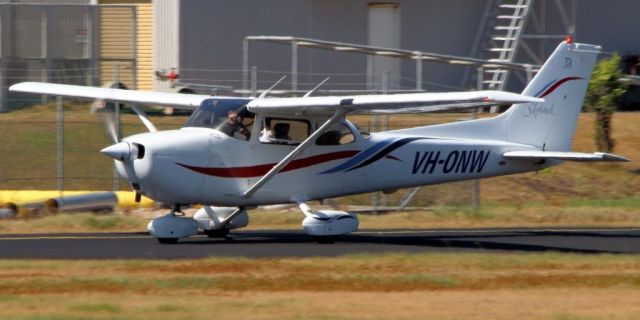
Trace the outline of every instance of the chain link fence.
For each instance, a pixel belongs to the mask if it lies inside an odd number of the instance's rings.
[[[46,103],[49,98],[10,92],[7,89],[13,84],[24,81],[41,81],[45,82],[99,86],[111,80],[115,66],[119,68],[119,77],[129,88],[135,88],[136,80],[136,22],[135,6],[115,5],[81,5],[67,4],[45,5],[23,4],[0,4],[0,112],[6,112],[19,107],[39,102]]]
[[[113,176],[113,160],[102,155],[99,151],[103,148],[112,144],[99,114],[91,114],[91,104],[64,99],[62,103],[62,118],[59,126],[57,108],[55,101],[7,113],[0,114],[0,140],[2,144],[0,155],[2,162],[0,169],[0,184],[2,189],[12,190],[19,189],[53,190],[61,187],[65,190],[115,190],[130,190],[127,182]],[[375,207],[398,207],[415,191],[415,195],[407,205],[421,207],[439,205],[469,205],[471,201],[471,182],[461,182],[441,185],[423,187],[416,191],[413,189],[401,190],[389,195],[378,193],[373,203]],[[395,115],[388,118],[388,129],[394,129],[468,119],[467,114],[437,114],[435,115]],[[183,125],[188,115],[178,115],[166,116],[158,109],[149,110],[150,118],[160,130],[177,129]],[[123,136],[147,131],[136,115],[126,108],[122,110],[120,126]],[[360,195],[342,198],[337,200],[340,204],[372,206],[372,195]],[[371,118],[366,116],[355,116],[349,118],[364,130],[378,131],[382,126],[372,123]]]

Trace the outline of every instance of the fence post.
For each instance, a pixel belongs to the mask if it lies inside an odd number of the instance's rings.
[[[246,37],[243,40],[243,47],[242,68],[242,88],[245,93],[249,88],[249,41]]]
[[[390,70],[384,70],[382,74],[382,94],[388,94],[390,87]],[[381,116],[381,126],[380,130],[385,131],[389,129],[389,115],[386,114]],[[380,205],[386,208],[388,205],[388,195],[384,193],[381,194]]]
[[[291,60],[291,89],[294,95],[297,90],[298,82],[298,47],[297,43],[293,42],[291,46],[292,51]]]
[[[63,101],[61,96],[57,96],[56,102],[56,139],[57,143],[56,152],[56,173],[57,189],[61,197],[64,190],[64,120]]]
[[[421,91],[422,89],[423,91],[423,83],[422,85],[423,77],[423,62],[422,55],[418,55],[416,59],[416,89]]]
[[[251,69],[251,95],[252,97],[256,97],[257,95],[257,79],[258,75],[257,70],[257,66],[252,66]]]
[[[8,102],[9,98],[8,93],[8,84],[7,82],[9,74],[6,71],[6,57],[9,51],[7,49],[7,42],[8,44],[12,35],[9,25],[7,17],[7,10],[0,10],[0,113],[8,111]],[[5,38],[5,34],[10,35]]]
[[[118,102],[114,102],[114,114],[113,114],[116,142],[120,140],[120,124],[121,126],[120,119],[120,105]],[[114,163],[113,170],[113,191],[119,191],[120,187],[120,178],[116,169],[115,165]],[[119,89],[119,64],[115,62],[113,69],[113,82],[115,87]]]
[[[98,77],[99,77],[98,68],[98,54],[99,56],[98,47],[98,28],[99,24],[98,17],[99,17],[98,6],[89,6],[88,28],[91,30],[88,34],[89,38],[88,44],[89,48],[88,52],[89,60],[89,80],[87,85],[92,86],[98,86],[99,82]]]
[[[41,76],[43,82],[49,82],[49,75],[51,67],[51,61],[49,44],[51,42],[49,38],[50,32],[50,27],[49,10],[47,6],[43,6],[41,9],[42,18],[41,25],[41,58],[43,63],[43,68]],[[41,101],[42,105],[48,103],[48,95],[42,95]]]
[[[474,209],[478,209],[480,204],[480,193],[479,180],[475,179],[471,181],[471,185],[472,207]],[[484,70],[482,66],[480,66],[477,69],[478,78],[477,76],[477,90],[479,91],[483,89],[483,76]],[[478,119],[478,110],[474,108],[471,114],[471,119]]]
[[[137,27],[138,22],[137,15],[137,6],[131,7],[132,15],[132,35],[131,33],[132,39],[132,53],[131,68],[132,82],[131,87],[134,91],[138,89],[137,76],[137,67],[138,63],[137,58],[137,36],[138,32]]]

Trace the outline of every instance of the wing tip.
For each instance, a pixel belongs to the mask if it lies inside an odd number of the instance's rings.
[[[39,85],[47,83],[39,82],[32,82],[28,81],[26,82],[22,82],[11,85],[8,90],[10,91],[17,92],[29,92],[31,87],[35,85]]]
[[[612,162],[631,162],[631,160],[630,159],[623,156],[618,155],[609,153],[595,153],[602,156],[603,161]]]

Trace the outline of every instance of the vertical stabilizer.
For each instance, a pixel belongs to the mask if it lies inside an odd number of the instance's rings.
[[[535,146],[548,151],[570,151],[578,116],[582,106],[595,61],[600,50],[600,46],[562,42],[556,49],[523,92],[524,95],[545,98],[545,103],[526,103],[514,105],[501,116],[508,141]]]

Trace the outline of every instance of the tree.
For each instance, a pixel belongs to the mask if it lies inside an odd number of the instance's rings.
[[[614,147],[614,142],[611,136],[611,127],[612,117],[622,96],[624,95],[628,86],[619,81],[623,74],[620,69],[620,58],[618,54],[614,53],[610,58],[603,59],[596,64],[588,88],[586,100],[588,110],[594,111],[596,115],[595,128],[595,141],[599,151],[612,152]]]

